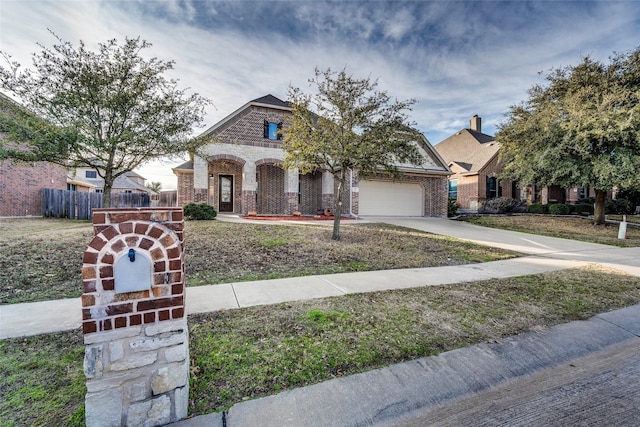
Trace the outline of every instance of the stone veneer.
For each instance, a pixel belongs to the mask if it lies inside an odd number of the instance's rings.
[[[93,210],[94,238],[84,253],[82,274],[84,290],[82,297],[83,328],[85,347],[84,369],[87,380],[85,408],[87,426],[152,426],[163,425],[186,417],[188,406],[189,357],[187,320],[185,311],[183,213],[181,208],[121,208],[117,209],[97,209]],[[116,293],[114,268],[120,257],[126,256],[130,248],[146,255],[151,262],[150,277],[150,289],[133,292]]]

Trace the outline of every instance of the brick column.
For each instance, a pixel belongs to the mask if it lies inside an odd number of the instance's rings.
[[[183,213],[181,208],[122,208],[118,209],[97,209],[93,211],[94,237],[84,254],[82,271],[84,291],[82,297],[85,352],[84,369],[87,380],[85,408],[87,426],[162,425],[187,417],[188,401],[189,358],[187,320],[185,311]]]
[[[327,208],[334,209],[335,199],[334,186],[335,184],[333,175],[329,172],[325,171],[322,175],[322,207],[326,209]]]

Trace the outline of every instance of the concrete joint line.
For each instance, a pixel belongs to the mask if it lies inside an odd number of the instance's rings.
[[[241,308],[236,292],[235,288],[234,283],[230,283],[231,287],[234,297],[237,307],[237,308]]]
[[[335,289],[344,295],[350,294],[349,293],[349,292],[343,288],[333,283],[325,278],[321,276],[312,276],[324,282],[331,287]]]
[[[637,333],[623,326],[616,323],[605,318],[601,317],[601,315],[596,315],[595,317],[602,321],[606,322],[607,323],[620,329],[621,330],[634,336],[640,338],[640,333]]]

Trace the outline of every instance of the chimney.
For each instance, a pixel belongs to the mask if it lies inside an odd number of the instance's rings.
[[[470,123],[470,129],[479,132],[481,132],[481,117],[477,116],[479,115],[475,115],[471,118]]]

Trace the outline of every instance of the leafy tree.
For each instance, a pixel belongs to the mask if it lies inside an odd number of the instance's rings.
[[[160,182],[151,182],[151,183],[146,185],[147,188],[157,193],[158,193],[161,191],[162,187],[162,183]]]
[[[309,80],[310,85],[316,88],[315,95],[305,94],[298,88],[289,87],[289,96],[293,109],[293,117],[289,126],[284,130],[283,147],[285,151],[284,168],[297,168],[304,174],[318,169],[330,172],[337,182],[334,211],[335,217],[332,238],[338,241],[342,208],[342,201],[349,170],[356,170],[360,177],[372,176],[378,173],[385,173],[391,176],[398,175],[397,163],[420,164],[424,160],[415,143],[418,139],[417,132],[410,127],[406,113],[415,102],[414,100],[391,102],[389,95],[384,91],[376,91],[377,82],[369,79],[355,79],[343,70],[337,73],[330,70],[321,71],[316,68],[315,77]]]
[[[82,40],[77,48],[52,33],[60,43],[48,48],[38,45],[44,50],[33,55],[33,69],[22,69],[3,52],[7,65],[0,68],[0,86],[18,97],[25,107],[17,113],[0,115],[2,126],[11,130],[0,146],[0,157],[27,161],[44,160],[70,167],[92,167],[104,180],[104,207],[110,206],[111,187],[117,177],[152,159],[181,153],[193,148],[194,140],[189,137],[193,126],[201,124],[204,106],[210,101],[196,94],[187,95],[186,90],[178,89],[176,80],[168,79],[162,75],[173,68],[175,62],[143,58],[141,51],[152,46],[149,42],[127,38],[121,46],[115,39],[100,44],[96,52],[88,50]]]
[[[504,176],[525,183],[535,182],[545,185],[559,185],[564,187],[581,186],[592,186],[596,192],[594,223],[604,224],[606,191],[617,186],[626,189],[640,189],[640,47],[630,53],[614,55],[607,64],[585,57],[579,65],[552,70],[546,77],[547,84],[535,86],[529,90],[529,99],[519,105],[512,106],[495,138],[502,143],[501,156],[505,165]]]

